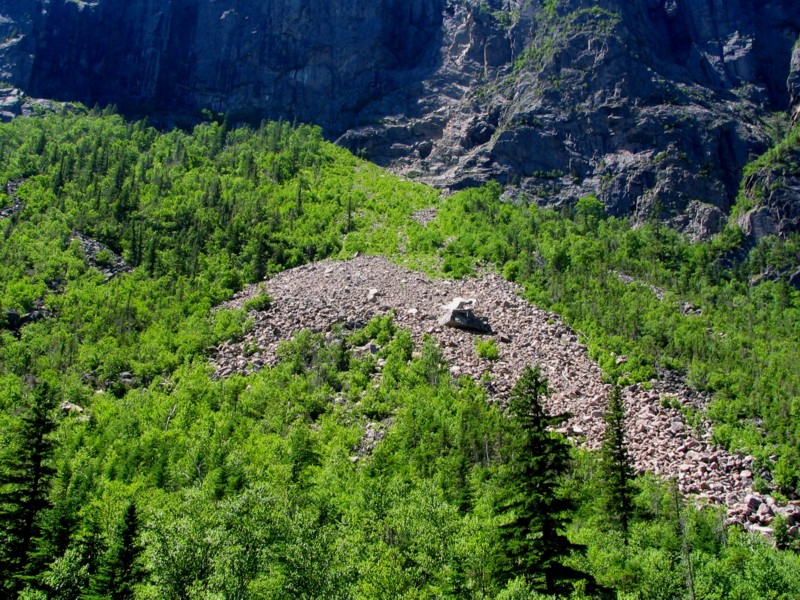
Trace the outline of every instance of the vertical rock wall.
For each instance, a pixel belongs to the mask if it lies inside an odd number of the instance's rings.
[[[4,10],[7,30],[20,29],[19,39],[0,51],[3,77],[33,95],[95,103],[114,103],[124,110],[141,112],[194,113],[201,109],[231,113],[234,117],[258,119],[270,116],[316,122],[335,132],[353,124],[360,107],[369,99],[401,87],[404,73],[417,68],[439,43],[443,12],[439,0],[381,0],[280,1],[232,0],[97,0],[93,2],[56,1],[17,3]]]

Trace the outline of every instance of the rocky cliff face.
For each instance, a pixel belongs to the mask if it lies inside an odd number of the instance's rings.
[[[800,109],[800,7],[795,0],[350,0],[307,1],[293,0],[6,0],[0,11],[0,77],[32,95],[91,103],[115,103],[128,112],[196,115],[203,108],[241,119],[284,118],[319,123],[328,135],[378,163],[439,186],[455,188],[496,178],[546,202],[567,202],[583,193],[596,193],[614,213],[642,218],[655,213],[696,237],[719,231],[739,187],[742,166],[772,144],[769,116]]]
[[[369,1],[329,0],[325,2],[236,0],[97,0],[90,2],[67,0],[13,0],[1,21],[6,40],[0,52],[0,75],[35,96],[114,104],[127,111],[197,114],[200,109],[230,113],[234,118],[255,119],[272,116],[319,123],[332,133],[338,133],[355,124],[361,107],[370,98],[395,92],[408,71],[433,61],[423,54],[441,34],[442,9],[436,0],[395,0]]]
[[[792,54],[789,77],[787,81],[787,86],[790,93],[792,121],[793,124],[800,120],[800,38],[795,45]]]
[[[781,236],[787,233],[800,231],[800,135],[794,134],[773,149],[759,161],[758,168],[745,178],[742,190],[744,198],[752,208],[738,217],[738,223],[746,236],[747,247],[752,247],[765,237],[773,235]]]

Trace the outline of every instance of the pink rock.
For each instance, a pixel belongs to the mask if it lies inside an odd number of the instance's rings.
[[[759,498],[749,493],[745,498],[744,502],[749,512],[756,512],[759,508],[763,502]]]

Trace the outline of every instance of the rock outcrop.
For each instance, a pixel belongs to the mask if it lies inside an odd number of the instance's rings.
[[[759,168],[745,178],[742,188],[743,196],[753,207],[739,217],[738,223],[746,237],[746,249],[755,246],[762,239],[768,236],[784,237],[793,232],[800,232],[800,125],[796,124],[787,137],[759,161]]]
[[[6,190],[7,195],[11,201],[10,205],[0,210],[0,219],[10,218],[15,216],[21,212],[24,207],[24,203],[21,198],[17,195],[17,191],[24,181],[25,180],[20,179],[7,181]]]
[[[479,316],[474,312],[475,304],[475,299],[467,300],[457,297],[449,303],[442,306],[443,312],[437,321],[438,325],[445,327],[449,327],[475,333],[493,333],[487,317]]]
[[[6,0],[0,10],[0,77],[34,96],[115,105],[130,113],[163,115],[169,122],[196,117],[203,111],[229,114],[234,121],[280,118],[318,123],[329,137],[383,165],[441,187],[460,188],[493,178],[518,187],[543,203],[564,203],[586,193],[597,193],[611,213],[642,219],[653,213],[696,238],[718,232],[737,193],[743,165],[771,145],[763,114],[798,109],[800,8],[795,0],[642,0],[558,0],[386,0],[270,1],[242,0]]]
[[[21,335],[22,328],[30,324],[43,320],[52,318],[56,315],[47,308],[42,300],[36,299],[33,303],[32,309],[25,314],[21,314],[17,311],[12,309],[6,309],[0,317],[0,329],[6,329],[17,336]]]
[[[7,122],[17,117],[28,117],[49,112],[62,112],[66,110],[70,110],[74,107],[69,103],[62,103],[49,100],[33,98],[26,95],[22,90],[15,88],[0,88],[0,122]]]
[[[102,273],[106,280],[111,280],[119,274],[132,271],[132,268],[128,265],[124,259],[96,240],[87,236],[81,232],[75,231],[72,235],[71,240],[76,240],[79,244],[88,264]]]
[[[792,123],[797,123],[800,118],[800,39],[798,39],[793,49],[789,75],[787,82],[787,86],[790,92]]]

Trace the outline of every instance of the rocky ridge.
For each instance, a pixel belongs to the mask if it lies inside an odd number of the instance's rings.
[[[573,413],[560,431],[591,448],[598,448],[604,427],[603,417],[609,387],[603,383],[600,369],[590,358],[577,336],[554,314],[543,311],[521,298],[519,287],[488,271],[477,278],[455,281],[434,279],[396,265],[383,258],[363,256],[345,262],[325,261],[286,271],[261,284],[248,287],[221,307],[236,308],[267,291],[273,300],[268,310],[251,312],[255,327],[242,340],[225,342],[215,349],[212,361],[217,377],[252,372],[275,363],[277,344],[303,329],[326,333],[335,324],[362,324],[376,316],[394,313],[395,324],[407,329],[418,344],[426,333],[439,344],[454,376],[468,376],[485,383],[490,402],[503,402],[525,365],[540,364],[554,391],[545,404],[548,411]],[[636,384],[623,390],[627,419],[627,436],[636,469],[675,478],[681,491],[702,501],[728,506],[730,520],[766,531],[775,514],[787,514],[795,534],[800,520],[800,507],[778,507],[773,499],[753,493],[754,470],[752,457],[734,455],[712,445],[710,424],[701,417],[708,398],[688,388],[677,377],[668,375],[645,386]],[[477,334],[437,324],[443,307],[457,297],[475,299],[475,313],[487,319],[499,349],[498,361],[479,358],[473,345]],[[372,447],[380,438],[387,424],[370,423],[362,445]]]

